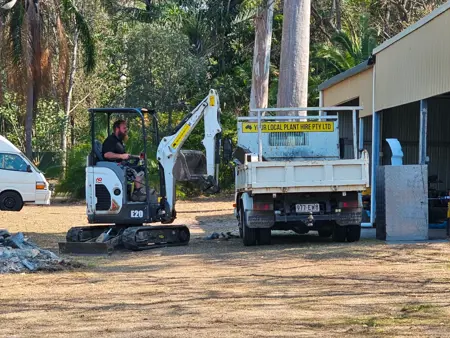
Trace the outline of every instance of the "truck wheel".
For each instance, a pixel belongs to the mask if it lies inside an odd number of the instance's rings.
[[[238,224],[239,236],[241,238],[243,238],[243,229],[242,218],[239,212]]]
[[[320,229],[322,230],[318,230],[318,233],[319,237],[325,238],[329,238],[333,233],[334,232],[330,229]]]
[[[17,212],[21,210],[23,206],[23,201],[21,197],[17,192],[11,191],[7,191],[1,194],[0,195],[0,210],[7,211],[17,211]]]
[[[245,246],[252,246],[256,245],[257,236],[257,229],[253,229],[248,227],[246,224],[246,220],[245,220],[243,208],[241,208],[241,213],[240,213],[242,228],[242,234],[243,242]]]
[[[361,232],[361,226],[359,225],[350,225],[348,226],[347,227],[347,241],[350,242],[356,242],[360,240]]]
[[[271,229],[258,229],[258,241],[259,245],[270,245],[271,243]]]
[[[332,235],[333,237],[333,241],[338,242],[345,242],[347,235],[347,226],[341,226],[337,224],[336,224]]]

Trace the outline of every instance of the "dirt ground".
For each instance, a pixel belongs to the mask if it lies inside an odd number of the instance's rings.
[[[222,240],[203,240],[204,236],[213,232],[236,230],[231,197],[212,200],[198,199],[188,202],[179,202],[179,224],[189,224],[193,237],[189,246],[158,249],[139,253],[121,252],[109,257],[76,257],[87,266],[79,270],[54,273],[0,275],[0,337],[281,337],[304,336],[345,337],[450,337],[450,243],[403,245],[388,245],[371,239],[352,244],[336,244],[313,235],[276,235],[272,246],[244,248],[240,239]],[[57,250],[57,242],[64,240],[65,232],[72,226],[85,224],[85,205],[56,205],[49,207],[26,207],[19,213],[1,213],[0,226],[13,232],[22,231],[42,247]]]

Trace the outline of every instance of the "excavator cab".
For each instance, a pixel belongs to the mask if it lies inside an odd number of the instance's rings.
[[[98,108],[89,110],[91,123],[91,152],[88,158],[88,165],[86,169],[86,191],[88,218],[90,223],[102,223],[114,221],[114,223],[141,224],[159,220],[158,215],[164,207],[159,204],[156,192],[162,188],[155,189],[149,185],[149,167],[147,161],[148,140],[146,123],[147,119],[145,115],[148,111],[144,109],[128,108]],[[134,144],[140,150],[127,148],[127,152],[135,152],[141,154],[133,156],[128,160],[119,162],[106,160],[103,156],[102,145],[99,135],[106,137],[112,133],[111,127],[113,120],[120,119],[125,120],[133,132],[130,136],[130,143]],[[145,200],[134,201],[131,197],[135,188],[134,186],[135,176],[139,171],[143,173],[142,185],[145,192]],[[157,121],[154,113],[155,120],[153,124],[157,128]]]

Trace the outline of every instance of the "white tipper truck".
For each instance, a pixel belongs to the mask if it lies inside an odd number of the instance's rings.
[[[238,221],[240,234],[245,246],[271,244],[271,230],[292,230],[301,235],[316,230],[321,237],[332,237],[335,242],[354,242],[360,240],[362,215],[362,207],[361,192],[369,188],[369,156],[367,151],[362,149],[361,134],[358,148],[356,117],[361,107],[331,107],[329,108],[275,108],[255,109],[257,116],[238,118],[238,144],[234,153],[235,161],[235,215]],[[353,113],[353,158],[343,159],[340,152],[338,111]],[[315,111],[318,116],[271,116],[275,113],[289,111]]]

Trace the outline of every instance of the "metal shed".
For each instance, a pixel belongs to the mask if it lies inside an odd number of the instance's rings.
[[[443,190],[450,190],[450,102],[450,23],[450,1],[449,1],[400,33],[374,49],[371,59],[319,85],[321,106],[333,106],[346,105],[350,102],[365,107],[359,119],[366,146],[371,148],[371,172],[375,172],[378,163],[389,164],[389,148],[384,140],[388,138],[397,138],[402,145],[405,164],[428,164],[430,175],[436,175]],[[341,136],[345,139],[349,134],[345,127],[346,115],[340,114],[342,129]],[[371,223],[375,223],[375,189],[372,189],[372,206]],[[376,176],[372,175],[371,187],[376,185]]]

